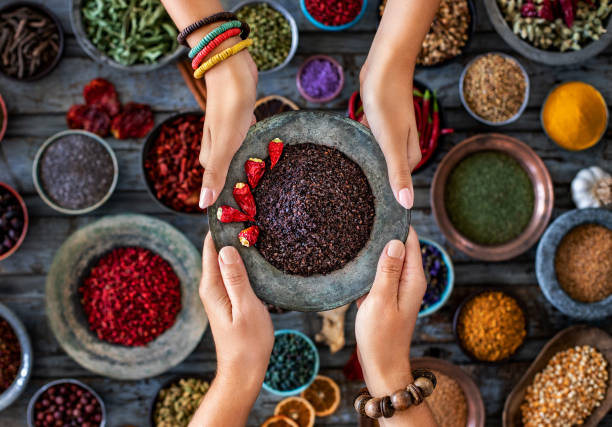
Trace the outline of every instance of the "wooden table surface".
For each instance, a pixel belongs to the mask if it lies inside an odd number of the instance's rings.
[[[86,382],[101,394],[107,406],[110,426],[134,425],[146,427],[150,402],[161,382],[177,374],[214,371],[215,353],[211,333],[207,331],[198,347],[183,363],[161,376],[141,381],[115,381],[95,375],[82,368],[61,349],[50,330],[45,313],[45,279],[55,252],[68,236],[80,227],[106,215],[129,212],[151,215],[169,222],[185,233],[198,248],[207,230],[206,217],[196,218],[167,214],[146,193],[139,160],[142,140],[108,140],[117,154],[120,170],[117,190],[105,205],[90,215],[74,217],[58,214],[43,203],[34,189],[31,171],[33,157],[45,138],[66,129],[65,113],[72,104],[82,103],[82,87],[94,77],[104,77],[116,84],[121,100],[149,103],[155,111],[157,124],[172,113],[198,108],[176,67],[171,65],[152,73],[130,74],[99,65],[87,57],[76,43],[69,20],[69,2],[65,0],[45,0],[45,4],[60,17],[67,37],[64,56],[57,69],[44,79],[31,83],[16,83],[0,76],[0,90],[10,111],[7,135],[0,145],[0,180],[14,186],[24,197],[30,213],[30,229],[21,250],[7,260],[0,262],[0,301],[15,311],[26,325],[34,346],[34,371],[27,389],[11,407],[0,413],[0,426],[26,426],[26,406],[33,393],[44,383],[59,378],[73,377]],[[499,129],[487,127],[470,118],[459,103],[458,78],[463,66],[473,55],[493,50],[514,53],[491,28],[483,3],[477,2],[478,30],[467,55],[444,67],[417,71],[417,79],[438,90],[444,111],[445,125],[456,128],[456,133],[444,139],[433,161],[414,176],[416,197],[413,224],[420,235],[434,239],[448,248],[455,264],[456,287],[448,304],[436,314],[418,322],[413,342],[412,356],[430,355],[452,361],[471,374],[480,388],[486,406],[488,426],[499,426],[505,397],[547,340],[559,330],[576,323],[550,306],[539,289],[534,271],[535,248],[508,262],[490,263],[474,260],[450,247],[436,226],[429,203],[429,187],[438,162],[450,148],[465,138],[477,133],[500,131],[525,141],[542,157],[552,176],[555,186],[554,218],[573,207],[570,195],[570,181],[579,169],[592,164],[610,168],[612,156],[612,131],[594,148],[578,153],[563,151],[546,138],[541,129],[539,119],[540,107],[548,91],[560,81],[578,79],[594,84],[608,101],[612,99],[612,48],[586,62],[570,67],[551,68],[517,57],[525,67],[531,79],[531,94],[528,107],[518,122]],[[451,321],[454,310],[461,300],[470,293],[492,285],[511,289],[524,299],[528,312],[529,328],[526,343],[510,362],[497,366],[473,363],[460,350],[453,337]],[[300,29],[300,43],[295,59],[284,69],[271,75],[260,77],[258,95],[281,94],[295,101],[303,108],[315,108],[299,96],[295,83],[296,70],[307,56],[318,53],[330,54],[345,66],[346,84],[340,98],[321,108],[344,113],[350,93],[357,88],[359,69],[366,56],[377,25],[376,1],[371,1],[366,15],[354,28],[338,34],[318,31],[303,18],[296,0],[280,0],[294,16]],[[319,347],[323,372],[341,383],[342,405],[333,416],[316,421],[319,425],[352,426],[358,421],[351,407],[351,397],[360,384],[349,384],[343,379],[342,368],[355,347],[354,326],[355,306],[347,314],[347,347],[333,356],[326,347]],[[296,328],[312,336],[321,328],[317,314],[294,313],[273,316],[275,328]],[[272,413],[278,399],[262,391],[252,412],[248,425],[258,425]],[[612,333],[612,323],[603,321],[595,324]],[[612,427],[612,415],[608,415],[600,425]],[[226,7],[238,2],[225,0]]]

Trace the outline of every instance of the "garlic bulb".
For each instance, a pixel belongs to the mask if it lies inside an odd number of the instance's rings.
[[[609,207],[612,203],[612,176],[597,166],[593,166],[579,171],[573,180],[571,184],[572,197],[574,202],[578,208],[601,207]]]

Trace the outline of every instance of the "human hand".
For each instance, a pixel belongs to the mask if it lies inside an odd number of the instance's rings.
[[[379,397],[390,394],[407,386],[412,380],[410,361],[410,345],[417,317],[426,288],[426,281],[423,270],[420,246],[416,232],[411,227],[406,245],[397,240],[390,241],[381,254],[374,283],[368,295],[362,299],[357,313],[355,329],[359,359],[367,386],[372,396]]]
[[[258,78],[256,66],[247,50],[243,51],[223,61],[214,67],[205,74],[207,93],[207,106],[202,143],[199,160],[201,164],[205,169],[199,203],[201,209],[207,208],[215,202],[224,186],[230,162],[245,138],[249,128],[255,121],[253,113],[256,96],[256,89]],[[218,50],[222,50],[236,43],[233,37],[228,43],[219,45]]]
[[[234,386],[238,389],[258,392],[264,379],[274,342],[273,327],[269,313],[263,303],[257,298],[252,289],[243,263],[237,250],[233,247],[225,247],[217,254],[210,232],[204,241],[203,272],[199,293],[207,314],[215,343],[217,356],[217,376],[215,381]]]

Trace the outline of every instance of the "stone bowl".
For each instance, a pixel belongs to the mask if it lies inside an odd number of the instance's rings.
[[[510,259],[523,253],[536,243],[546,227],[551,216],[554,203],[554,195],[552,179],[543,161],[528,145],[517,139],[501,134],[492,133],[476,135],[465,140],[453,147],[441,161],[435,173],[431,188],[431,203],[434,216],[440,229],[448,241],[459,250],[476,259],[488,261],[501,261]],[[488,246],[475,243],[459,233],[451,222],[445,208],[444,193],[447,178],[455,166],[465,157],[478,151],[500,151],[512,157],[522,166],[532,183],[534,194],[534,211],[530,221],[523,232],[514,239],[501,245],[493,246]]]
[[[386,164],[382,153],[369,129],[359,123],[339,115],[315,111],[295,111],[277,115],[259,122],[251,127],[243,144],[231,162],[225,186],[218,199],[208,211],[210,231],[218,250],[225,246],[233,246],[237,248],[249,273],[249,277],[255,293],[266,302],[287,310],[306,311],[325,311],[344,305],[355,300],[369,291],[374,278],[379,257],[386,243],[393,239],[406,240],[410,223],[410,214],[396,200],[389,184]],[[342,268],[326,275],[314,275],[307,277],[285,273],[277,269],[264,259],[255,247],[246,248],[239,243],[237,235],[245,226],[241,223],[222,224],[217,220],[216,211],[222,205],[236,206],[231,192],[235,182],[245,182],[244,163],[249,157],[268,158],[267,147],[269,140],[279,137],[287,144],[310,142],[333,147],[341,151],[361,167],[368,180],[375,199],[375,217],[370,239],[356,257]]]
[[[30,378],[33,365],[33,352],[29,336],[25,327],[19,318],[6,306],[0,303],[0,317],[6,320],[13,329],[19,341],[21,349],[21,358],[20,367],[16,377],[12,384],[4,392],[0,394],[0,411],[4,410],[12,404],[21,394],[25,390]]]
[[[582,63],[588,59],[593,57],[605,50],[612,40],[612,19],[608,18],[607,31],[603,34],[599,40],[591,42],[578,51],[572,51],[564,52],[539,49],[528,43],[513,33],[512,29],[506,21],[497,3],[497,0],[483,0],[491,22],[496,31],[506,43],[521,55],[531,60],[545,64],[555,66],[575,64]]]
[[[99,50],[90,40],[86,32],[81,11],[83,0],[70,0],[69,6],[69,10],[72,27],[77,41],[80,46],[91,59],[101,64],[110,66],[123,71],[144,73],[156,70],[168,64],[175,62],[179,57],[187,52],[186,48],[179,44],[173,52],[167,54],[154,63],[150,64],[146,64],[124,65],[114,60]]]
[[[588,208],[571,210],[558,217],[548,228],[542,237],[537,248],[535,266],[538,283],[543,293],[549,302],[560,311],[568,316],[579,319],[586,320],[602,319],[612,314],[612,294],[600,301],[592,303],[579,302],[571,298],[562,288],[557,279],[555,268],[555,259],[557,248],[564,236],[576,226],[589,223],[595,223],[612,229],[612,211],[601,208]]]
[[[61,347],[80,365],[97,374],[121,380],[136,380],[155,376],[178,364],[188,356],[198,344],[206,328],[208,321],[198,295],[198,289],[201,272],[201,254],[184,235],[166,222],[143,215],[125,214],[105,217],[74,232],[58,250],[51,266],[46,283],[46,310],[51,328]],[[169,262],[180,280],[182,309],[174,325],[146,346],[130,347],[112,344],[101,340],[91,331],[81,305],[78,290],[79,285],[94,263],[110,250],[124,246],[137,246],[150,249]]]

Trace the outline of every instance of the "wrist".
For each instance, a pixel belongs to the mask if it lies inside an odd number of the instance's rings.
[[[405,388],[414,381],[409,363],[402,366],[387,367],[383,369],[368,370],[365,376],[367,388],[372,396],[377,397],[381,397],[390,395],[396,391]]]
[[[240,372],[236,369],[223,369],[219,368],[215,377],[214,383],[220,388],[226,390],[240,390],[248,396],[252,396],[256,397],[259,393],[264,379],[265,373],[261,374],[256,369],[252,369],[247,372]]]

